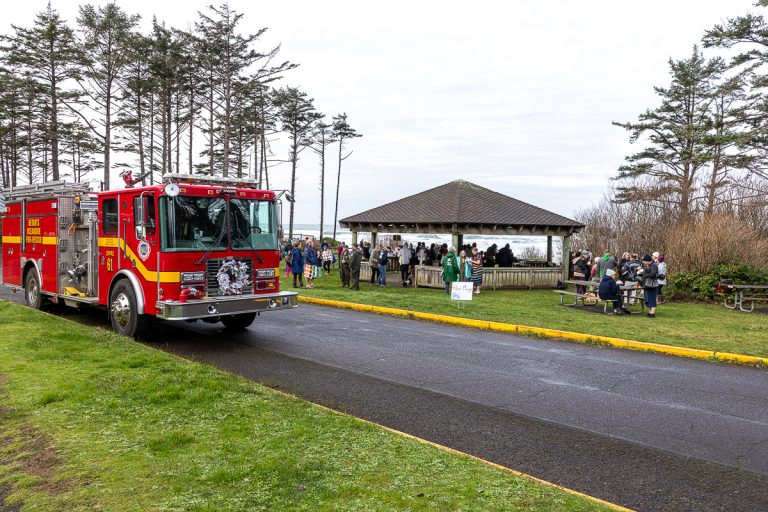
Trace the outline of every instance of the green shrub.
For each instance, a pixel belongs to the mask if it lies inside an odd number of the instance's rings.
[[[729,263],[716,265],[707,274],[696,271],[680,272],[670,276],[669,283],[664,290],[665,298],[680,300],[713,301],[720,300],[716,294],[717,284],[724,279],[732,279],[735,284],[768,284],[768,271],[744,264]]]

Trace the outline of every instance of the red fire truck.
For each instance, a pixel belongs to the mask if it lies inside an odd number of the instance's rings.
[[[6,211],[2,219],[2,284],[24,292],[26,304],[39,309],[45,301],[75,307],[89,305],[106,307],[115,332],[136,337],[144,335],[153,319],[221,322],[230,329],[245,329],[261,312],[297,307],[297,293],[279,291],[279,201],[274,192],[256,189],[254,180],[168,174],[160,184],[94,193],[84,185],[61,182],[51,182],[14,188],[7,195]]]

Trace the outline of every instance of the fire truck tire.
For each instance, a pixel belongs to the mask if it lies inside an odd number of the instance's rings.
[[[114,286],[110,294],[109,313],[111,324],[114,331],[119,334],[139,339],[143,338],[147,334],[152,319],[147,315],[139,315],[138,312],[136,296],[131,284],[127,279],[123,279]]]
[[[25,302],[27,306],[36,309],[41,309],[43,302],[39,278],[36,270],[33,268],[27,272],[25,279],[24,292],[25,290]]]
[[[221,317],[221,321],[227,329],[232,330],[244,330],[254,322],[257,313],[243,313],[243,314],[224,316]]]

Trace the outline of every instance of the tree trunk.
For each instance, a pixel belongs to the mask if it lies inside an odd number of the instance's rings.
[[[190,87],[190,97],[189,132],[189,137],[188,160],[189,158],[188,170],[189,174],[193,174],[193,143],[194,121],[195,114],[194,105],[194,89]]]
[[[110,168],[111,164],[110,160],[111,144],[111,79],[109,82],[105,103],[106,110],[105,111],[105,127],[104,150],[104,179],[108,188],[110,181]]]
[[[333,232],[333,240],[336,240],[337,221],[338,211],[339,196],[340,186],[340,180],[342,159],[343,143],[343,136],[339,140],[338,172],[337,177],[337,182],[336,195],[334,215]]]
[[[324,192],[325,156],[325,135],[324,132],[321,136],[321,149],[320,153],[321,161],[320,188],[320,238],[321,244],[323,239],[324,215]]]

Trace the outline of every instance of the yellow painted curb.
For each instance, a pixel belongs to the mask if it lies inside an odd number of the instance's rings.
[[[457,317],[347,302],[324,299],[300,295],[299,300],[306,303],[328,306],[416,319],[426,320],[434,322],[495,331],[520,334],[531,334],[543,337],[561,339],[589,344],[603,344],[618,348],[646,351],[681,357],[687,357],[708,360],[713,360],[751,366],[768,365],[768,358],[723,352],[690,348],[595,335],[506,323]]]

